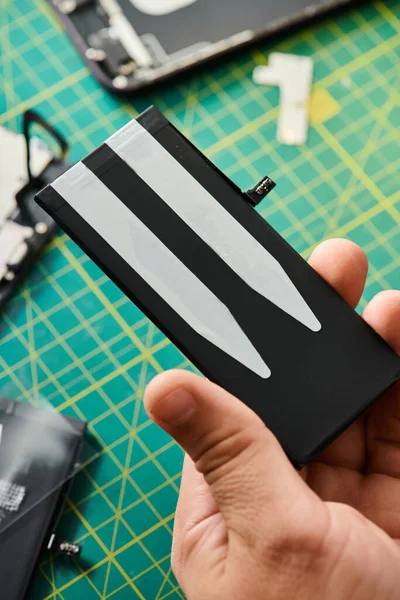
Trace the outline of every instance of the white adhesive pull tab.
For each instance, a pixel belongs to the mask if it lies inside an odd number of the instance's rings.
[[[288,54],[274,53],[270,55],[268,66],[260,66],[253,70],[253,81],[258,84],[280,86],[280,108],[277,137],[278,142],[289,145],[304,145],[307,139],[308,129],[309,102],[313,73],[313,63],[312,58]]]
[[[263,378],[269,378],[271,371],[224,303],[173,254],[152,231],[111,192],[83,163],[78,163],[51,185],[80,215],[153,289],[190,326],[200,335],[229,355]]]
[[[321,330],[320,323],[281,265],[210,193],[144,128],[134,119],[111,137],[106,142],[169,207],[233,270],[253,289],[314,332]]]

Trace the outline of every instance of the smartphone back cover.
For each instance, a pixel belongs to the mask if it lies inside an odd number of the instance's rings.
[[[151,108],[116,133],[91,154],[38,194],[37,201],[110,277],[208,377],[238,397],[254,410],[275,434],[294,463],[300,466],[311,460],[400,377],[400,358],[270,226],[250,205],[247,196],[211,163],[155,109]]]

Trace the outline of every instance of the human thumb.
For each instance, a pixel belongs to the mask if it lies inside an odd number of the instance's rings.
[[[312,503],[319,502],[289,462],[277,440],[255,413],[231,394],[209,381],[191,373],[175,370],[158,375],[148,386],[145,396],[145,407],[151,418],[177,441],[193,460],[198,470],[204,475],[229,530],[230,526],[248,536],[249,529],[257,528],[261,518],[272,518],[270,534],[274,527],[280,527],[280,517],[287,523],[296,505],[296,521],[299,516],[298,508],[302,504],[307,505],[307,513],[312,514]]]

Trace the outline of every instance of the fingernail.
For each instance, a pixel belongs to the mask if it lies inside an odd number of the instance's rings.
[[[189,392],[182,388],[181,387],[159,400],[153,408],[152,413],[157,419],[171,425],[182,425],[190,419],[197,410],[197,404],[193,396]]]

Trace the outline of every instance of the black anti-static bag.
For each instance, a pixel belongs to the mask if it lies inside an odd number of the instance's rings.
[[[267,178],[251,192],[245,194],[212,164],[155,109],[151,108],[114,135],[87,157],[38,194],[37,201],[110,277],[208,377],[231,392],[256,411],[278,438],[293,463],[299,467],[316,456],[400,377],[400,358],[286,242],[252,207],[271,185]]]
[[[13,400],[0,394],[0,600],[21,600],[30,598],[31,586],[36,568],[40,561],[49,558],[48,552],[78,559],[81,549],[79,545],[59,538],[61,517],[74,476],[97,459],[100,453],[92,443],[85,439],[86,422],[60,414],[43,398],[32,398],[34,405]],[[67,528],[68,536],[76,534]]]

